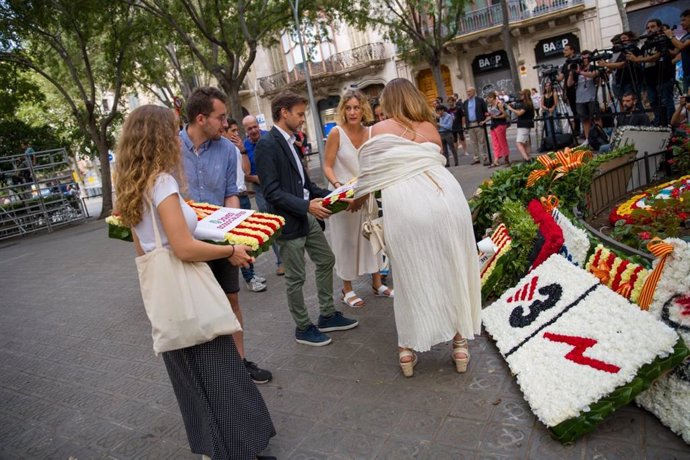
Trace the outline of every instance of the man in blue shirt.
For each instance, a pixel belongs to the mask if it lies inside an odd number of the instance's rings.
[[[203,87],[196,89],[188,99],[186,111],[189,122],[180,132],[181,147],[188,189],[187,196],[194,201],[235,208],[239,208],[237,181],[237,161],[233,143],[222,135],[228,127],[225,101],[227,97],[216,88]],[[241,324],[243,323],[238,297],[239,287],[239,270],[226,259],[219,259],[208,263],[216,278],[226,294],[234,312]],[[233,334],[238,352],[243,359],[248,372],[256,383],[266,383],[272,379],[271,373],[261,369],[253,363],[245,359],[243,336],[243,330]]]
[[[256,167],[255,157],[254,155],[256,145],[264,134],[268,134],[268,132],[260,129],[257,118],[251,115],[247,115],[242,121],[246,136],[244,143],[245,152],[250,162],[250,174],[245,175],[245,180],[248,185],[249,190],[251,186],[255,193],[256,204],[259,211],[264,212],[268,212],[268,207],[264,197]],[[274,243],[272,247],[276,258],[276,275],[283,277],[285,273],[279,253],[279,245]]]
[[[489,165],[486,143],[486,138],[485,129],[480,123],[484,121],[488,109],[485,100],[476,95],[476,89],[470,86],[467,90],[467,99],[464,101],[463,106],[465,117],[463,121],[463,125],[467,131],[469,143],[472,147],[473,151],[473,160],[472,164],[479,164],[480,158],[484,165]]]

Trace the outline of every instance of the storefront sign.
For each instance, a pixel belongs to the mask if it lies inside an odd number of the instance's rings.
[[[478,55],[473,61],[472,66],[474,75],[504,69],[509,69],[509,63],[506,52],[503,49],[494,53],[482,55]]]
[[[542,40],[538,42],[535,48],[535,55],[537,63],[559,57],[563,57],[563,50],[566,45],[572,45],[579,51],[579,41],[578,37],[571,33]]]

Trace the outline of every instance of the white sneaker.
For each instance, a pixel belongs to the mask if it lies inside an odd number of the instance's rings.
[[[255,277],[250,280],[250,281],[246,283],[248,289],[253,292],[261,292],[266,290],[267,286],[264,284],[258,281],[256,277]]]
[[[266,284],[266,278],[260,275],[255,273],[254,275],[254,279],[260,283],[265,284]]]

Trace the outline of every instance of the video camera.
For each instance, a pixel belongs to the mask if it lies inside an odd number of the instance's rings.
[[[518,102],[521,102],[520,95],[518,94],[510,94],[509,97],[509,99],[505,102],[511,106]]]
[[[577,67],[583,64],[583,59],[581,55],[577,54],[566,59],[565,62],[568,66],[569,71],[570,70],[577,70]]]
[[[636,45],[637,44],[632,43],[624,44],[619,42],[615,44],[614,45],[610,50],[613,53],[617,53],[622,52],[623,54],[633,52],[638,49]]]
[[[663,31],[659,31],[654,33],[641,35],[632,41],[637,42],[645,39],[645,46],[655,47],[658,52],[664,52],[669,50],[673,48],[672,40],[666,36]],[[674,30],[678,27],[674,25],[668,30]]]
[[[558,75],[560,70],[559,67],[552,65],[541,64],[531,67],[539,70],[539,75],[541,79],[547,79],[555,80]]]
[[[590,62],[604,61],[612,58],[613,56],[612,49],[610,50],[597,50],[595,49],[591,55],[590,58]]]

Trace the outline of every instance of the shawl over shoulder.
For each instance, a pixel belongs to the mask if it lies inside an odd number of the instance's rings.
[[[396,183],[422,173],[432,168],[445,165],[445,157],[441,155],[439,146],[431,142],[417,143],[393,134],[381,134],[372,138],[359,148],[359,172],[355,194],[355,198],[384,189]]]

